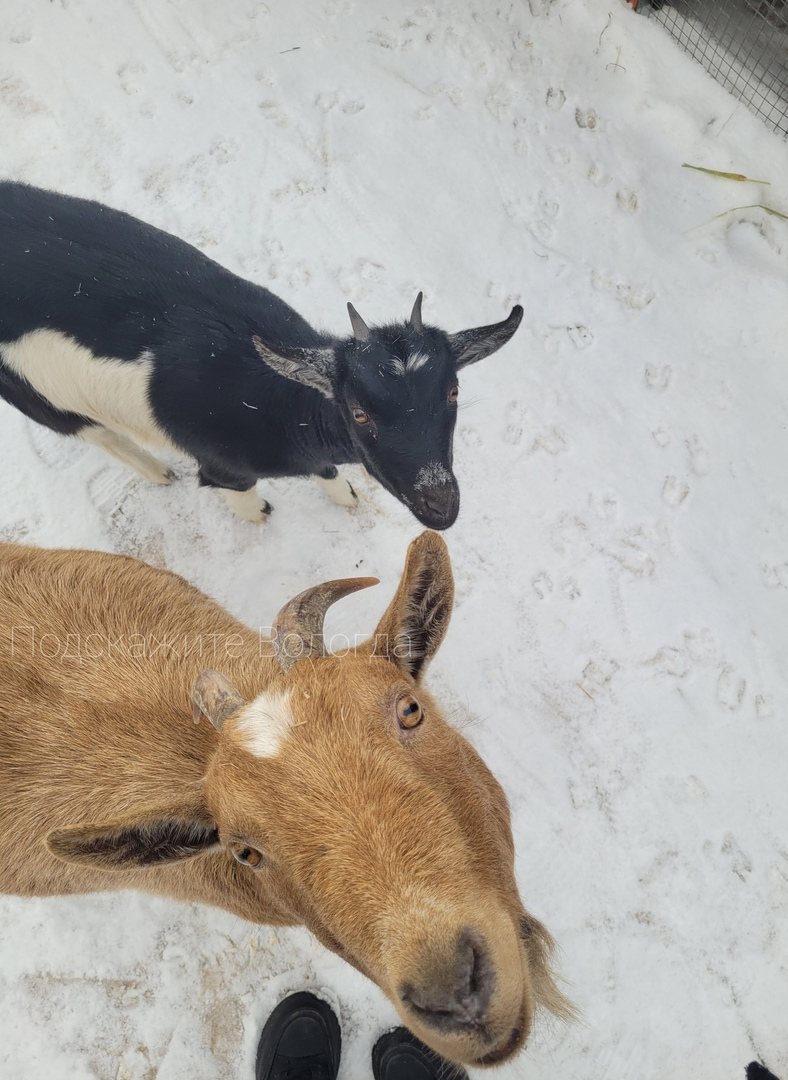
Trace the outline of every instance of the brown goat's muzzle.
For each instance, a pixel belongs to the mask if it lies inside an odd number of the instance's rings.
[[[483,1066],[501,1063],[516,1053],[523,1045],[530,1029],[533,1015],[532,993],[525,952],[513,922],[507,915],[502,914],[491,919],[474,919],[473,924],[451,920],[452,926],[432,925],[396,948],[394,977],[389,991],[404,1022],[420,1039],[445,1058],[462,1064]]]

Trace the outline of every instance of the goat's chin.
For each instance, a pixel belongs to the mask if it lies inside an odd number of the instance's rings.
[[[528,1020],[525,1006],[518,1022],[506,1037],[497,1047],[487,1051],[479,1057],[466,1063],[478,1067],[484,1067],[502,1064],[516,1054],[524,1047],[530,1028],[530,1024]]]
[[[454,1064],[475,1067],[487,1067],[499,1065],[509,1060],[522,1050],[525,1044],[530,1026],[524,1008],[520,1017],[514,1025],[497,1038],[491,1035],[489,1031],[481,1030],[477,1033],[466,1033],[455,1036],[439,1035],[425,1026],[414,1021],[412,1017],[400,1014],[407,1027],[424,1043],[443,1058]]]

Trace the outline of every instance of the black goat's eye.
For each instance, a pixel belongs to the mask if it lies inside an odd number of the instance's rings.
[[[448,401],[453,404],[458,401],[459,391],[459,387],[456,385],[450,389],[448,396]]]
[[[421,706],[417,699],[411,694],[404,694],[398,699],[396,709],[399,726],[403,729],[408,730],[415,728],[423,721],[423,711]]]
[[[263,855],[259,850],[250,846],[238,845],[234,845],[231,849],[233,857],[240,863],[248,866],[252,868],[257,868],[263,863]]]
[[[352,411],[353,418],[356,423],[363,426],[369,424],[370,418],[367,412],[360,408],[354,408]]]

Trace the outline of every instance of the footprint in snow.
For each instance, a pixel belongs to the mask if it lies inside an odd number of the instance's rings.
[[[719,704],[730,711],[735,711],[739,709],[742,703],[746,689],[746,680],[737,674],[730,665],[725,664],[722,669],[718,678],[716,696]]]
[[[644,376],[647,386],[652,389],[663,391],[669,387],[672,377],[672,369],[670,365],[665,365],[659,366],[647,364],[644,371]]]
[[[536,575],[530,580],[534,591],[540,600],[544,599],[552,593],[553,589],[553,583],[551,578],[546,572],[542,571]]]
[[[755,696],[755,705],[756,715],[759,720],[769,719],[775,715],[774,703],[772,696],[761,693]]]
[[[561,146],[550,146],[547,151],[551,162],[557,165],[566,165],[572,162],[572,152],[569,147]]]
[[[526,425],[526,416],[525,411],[518,401],[510,401],[506,407],[504,416],[506,425],[503,438],[505,442],[511,445],[518,445],[521,443]]]
[[[591,284],[597,291],[608,291],[614,294],[617,300],[624,306],[632,310],[643,310],[653,302],[656,296],[654,291],[643,285],[631,285],[617,280],[602,271],[594,270],[591,275]]]
[[[601,656],[595,660],[589,661],[585,666],[582,673],[582,677],[579,682],[580,687],[588,697],[594,698],[607,689],[620,668],[619,664],[611,658],[606,656]]]
[[[707,626],[696,629],[686,629],[683,634],[685,650],[693,661],[700,663],[712,663],[716,661],[718,656],[718,646],[713,634]]]
[[[622,211],[632,214],[636,213],[639,205],[637,193],[627,189],[619,191],[616,195],[616,200],[619,207]]]
[[[561,588],[565,595],[570,600],[574,600],[578,598],[583,594],[576,578],[572,577],[567,577],[561,581]]]
[[[683,650],[674,646],[662,646],[649,662],[658,673],[684,679],[691,669],[691,663]]]
[[[589,347],[593,342],[594,336],[591,330],[582,324],[567,327],[567,333],[570,340],[577,350],[583,350]]]
[[[575,111],[575,119],[578,127],[582,129],[595,130],[598,124],[598,116],[596,112],[593,108],[586,109],[582,109],[578,107]]]
[[[553,456],[566,452],[569,448],[569,440],[565,433],[555,426],[539,433],[535,438],[532,445],[532,450],[543,450]]]
[[[784,562],[780,564],[771,564],[761,563],[761,569],[762,581],[767,588],[772,589],[784,588],[788,590],[788,562]]]
[[[710,462],[708,453],[704,445],[698,435],[694,434],[688,437],[685,444],[688,452],[691,470],[698,476],[704,476],[709,472],[710,466]]]
[[[25,542],[31,531],[36,529],[41,523],[40,517],[32,517],[28,520],[12,522],[6,525],[0,526],[0,541],[8,543],[21,543]]]
[[[588,179],[593,186],[598,187],[604,187],[608,185],[612,178],[605,170],[601,163],[593,162],[589,168],[588,175]]]
[[[89,446],[82,439],[60,435],[50,429],[30,421],[26,427],[27,436],[35,453],[44,464],[51,468],[62,470],[69,468],[89,452]]]
[[[678,478],[675,476],[667,476],[664,481],[662,491],[662,499],[666,504],[675,508],[683,503],[689,494],[690,490],[689,486],[686,480]]]
[[[137,94],[145,88],[145,83],[148,70],[144,64],[132,62],[120,66],[117,70],[117,75],[122,88],[127,95],[132,96]]]
[[[724,837],[724,839],[720,849],[722,854],[729,858],[731,871],[743,882],[747,881],[747,876],[753,871],[753,865],[751,859],[743,851],[733,835],[729,833]]]

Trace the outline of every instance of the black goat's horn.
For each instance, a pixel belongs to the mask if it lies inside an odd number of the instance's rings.
[[[366,342],[370,336],[370,330],[362,318],[352,304],[348,302],[347,307],[352,327],[355,340],[360,343]]]
[[[422,311],[421,311],[423,296],[423,292],[420,291],[416,297],[410,317],[410,324],[413,329],[418,332],[423,332]]]

